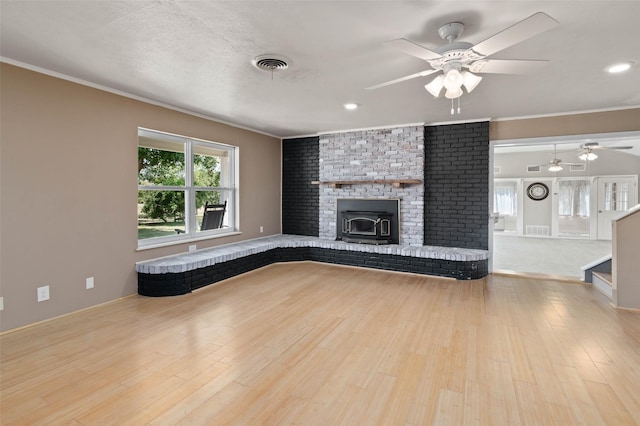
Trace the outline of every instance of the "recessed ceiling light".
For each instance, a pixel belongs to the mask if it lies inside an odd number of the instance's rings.
[[[344,103],[344,108],[348,110],[354,110],[358,108],[358,104],[356,103],[346,103],[345,105]]]
[[[627,62],[623,62],[625,63],[620,63],[612,65],[606,68],[606,71],[610,73],[620,73],[626,71],[631,68],[632,64],[633,63]]]

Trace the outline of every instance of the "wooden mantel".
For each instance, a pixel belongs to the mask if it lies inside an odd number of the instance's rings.
[[[318,185],[327,185],[333,188],[339,188],[345,185],[373,184],[389,184],[397,188],[401,188],[407,185],[421,184],[423,180],[417,179],[376,179],[372,180],[345,180],[323,181],[312,181],[311,184]]]

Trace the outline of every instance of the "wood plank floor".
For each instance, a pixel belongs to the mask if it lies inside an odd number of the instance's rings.
[[[614,310],[598,291],[581,285],[496,276],[476,281],[459,281],[313,263],[275,264],[184,296],[165,298],[131,297],[1,336],[1,412],[3,425],[69,424],[160,425],[189,424],[230,425],[426,425],[430,424],[531,425],[631,425],[640,423],[640,313]]]

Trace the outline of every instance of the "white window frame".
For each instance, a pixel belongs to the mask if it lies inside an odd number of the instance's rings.
[[[143,128],[138,128],[138,137],[146,137],[174,143],[183,143],[185,159],[185,186],[138,185],[138,190],[169,190],[185,192],[185,232],[174,235],[142,239],[138,239],[138,249],[146,249],[239,234],[239,184],[238,174],[239,166],[239,148],[236,146],[194,138]],[[194,151],[196,146],[208,147],[224,151],[228,156],[225,186],[215,187],[200,187],[194,186]],[[196,195],[197,191],[218,191],[226,195],[227,206],[224,220],[226,226],[222,228],[200,231],[196,217]],[[142,146],[139,142],[138,147]]]

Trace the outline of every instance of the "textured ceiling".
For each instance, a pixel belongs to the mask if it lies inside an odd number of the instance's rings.
[[[604,72],[605,67],[617,61],[630,60],[640,62],[640,1],[421,1],[131,1],[4,1],[0,2],[2,23],[0,53],[6,62],[42,69],[281,137],[412,123],[436,123],[495,119],[640,106],[640,65],[615,77]],[[427,69],[426,62],[383,45],[385,41],[404,37],[433,49],[443,44],[437,33],[438,26],[456,20],[466,24],[460,40],[477,43],[541,10],[560,22],[556,28],[493,55],[498,59],[548,59],[548,65],[534,75],[487,75],[474,92],[461,98],[462,114],[451,116],[449,100],[434,98],[422,87],[434,77],[425,77],[374,90],[363,88]],[[267,52],[289,57],[290,68],[273,74],[253,68],[251,59]],[[348,112],[342,107],[345,102],[357,102],[361,108]]]

